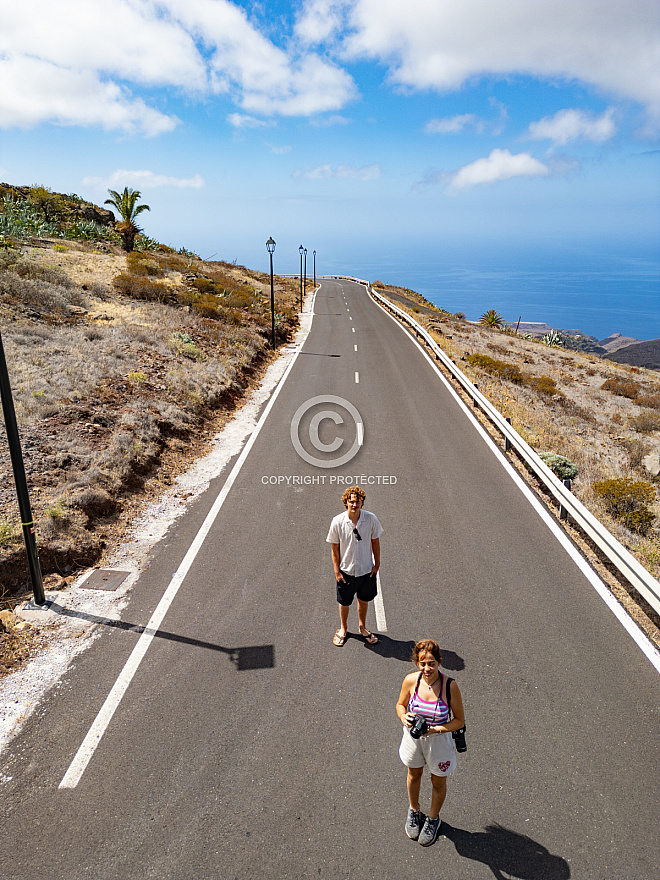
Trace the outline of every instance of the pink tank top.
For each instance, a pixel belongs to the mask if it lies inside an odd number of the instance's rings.
[[[449,720],[449,708],[446,702],[439,696],[437,700],[429,701],[423,700],[418,694],[418,690],[421,679],[421,673],[420,673],[415,690],[408,704],[408,712],[425,719],[429,725],[436,726],[444,723]],[[443,694],[445,686],[445,678],[443,673],[439,673],[441,681],[440,695]]]

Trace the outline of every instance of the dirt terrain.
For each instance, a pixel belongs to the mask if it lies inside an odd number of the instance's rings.
[[[119,539],[132,510],[171,483],[173,476],[196,458],[271,362],[270,276],[228,264],[207,263],[170,252],[128,255],[108,244],[101,251],[94,246],[54,239],[18,244],[0,253],[0,324],[16,412],[43,573],[56,583],[101,560],[105,550]],[[25,591],[27,576],[19,513],[3,421],[0,425],[0,593],[8,603]],[[295,280],[276,278],[276,343],[285,343],[296,327],[299,289]]]

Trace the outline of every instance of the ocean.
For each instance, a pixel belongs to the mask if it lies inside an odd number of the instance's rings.
[[[521,250],[517,252],[470,255],[454,253],[441,258],[428,253],[391,253],[369,261],[359,260],[352,273],[372,282],[376,280],[409,288],[423,295],[434,304],[453,313],[463,312],[469,320],[477,320],[488,309],[494,308],[508,321],[546,322],[555,329],[578,330],[601,341],[615,332],[641,340],[660,338],[660,260],[644,255],[601,253],[593,254]]]

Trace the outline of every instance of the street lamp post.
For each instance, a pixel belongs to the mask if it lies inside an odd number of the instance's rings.
[[[302,314],[303,308],[303,254],[305,250],[302,245],[299,246],[300,262],[300,310]]]
[[[271,340],[272,348],[275,349],[275,329],[274,296],[273,265],[273,254],[275,250],[276,243],[271,236],[266,243],[266,247],[270,258],[270,278],[271,300]]]
[[[305,247],[304,252],[304,291],[306,295],[306,287],[307,271],[306,266],[307,250]]]
[[[0,335],[0,395],[16,489],[31,580],[34,600],[37,605],[46,604],[42,575],[37,550],[35,532],[18,429],[2,340]]]
[[[315,266],[316,258],[316,250],[314,250],[313,253],[313,271],[314,285],[316,288],[316,264]]]

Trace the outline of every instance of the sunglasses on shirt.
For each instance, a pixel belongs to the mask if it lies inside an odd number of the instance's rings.
[[[353,533],[356,537],[358,541],[361,541],[362,539],[356,527],[353,528]]]

